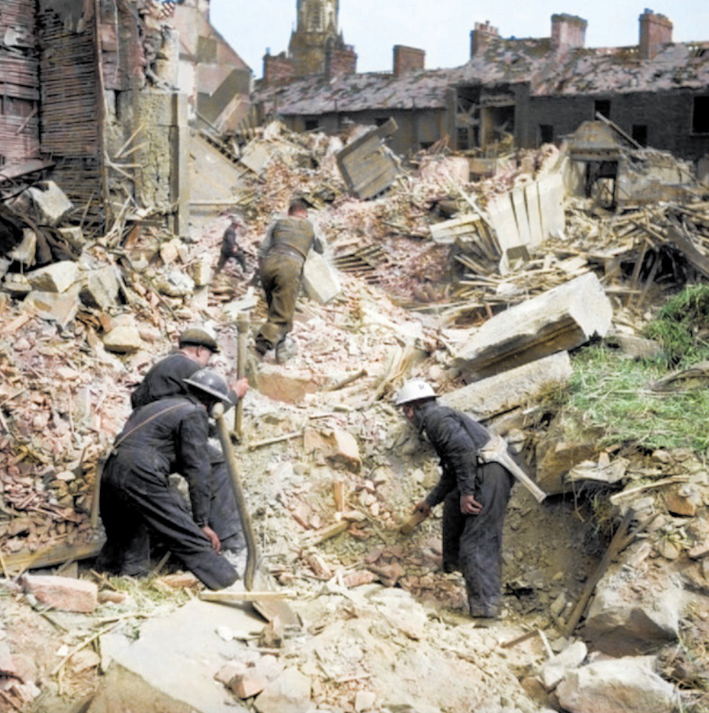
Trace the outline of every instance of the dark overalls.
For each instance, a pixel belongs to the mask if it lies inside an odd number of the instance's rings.
[[[514,478],[504,467],[496,463],[478,463],[477,453],[489,439],[489,434],[482,426],[465,414],[443,406],[433,400],[418,406],[416,413],[416,423],[425,433],[439,456],[442,468],[441,478],[425,500],[432,507],[444,501],[442,529],[443,566],[446,571],[460,569],[465,579],[471,616],[495,616],[498,612],[501,593],[500,575],[503,522]],[[460,513],[460,495],[471,495],[484,506],[479,516]]]
[[[208,455],[211,466],[210,493],[208,519],[208,523],[220,539],[223,549],[241,551],[246,545],[242,527],[223,453],[212,446],[208,446]],[[153,365],[140,384],[131,395],[131,405],[135,409],[161,399],[177,396],[187,396],[189,392],[184,382],[184,378],[189,378],[201,368],[198,363],[179,352],[174,352]],[[236,395],[232,393],[232,400],[236,402]]]
[[[206,454],[208,421],[204,407],[192,397],[177,397],[157,401],[135,410],[116,440],[116,444],[103,470],[100,493],[100,510],[107,538],[97,561],[97,568],[118,575],[139,575],[148,573],[150,565],[150,535],[156,535],[177,558],[210,589],[222,589],[236,581],[237,573],[227,560],[213,550],[210,542],[200,528],[207,524],[210,492],[210,467]],[[169,485],[169,475],[174,472],[182,474],[188,482],[192,512],[191,516],[184,501]]]

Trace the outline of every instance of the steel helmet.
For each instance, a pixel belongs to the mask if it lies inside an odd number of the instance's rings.
[[[184,379],[184,383],[188,385],[198,392],[197,396],[210,395],[215,399],[223,402],[227,405],[233,405],[226,380],[222,377],[209,369],[202,369],[195,372],[191,377]]]
[[[179,339],[179,347],[190,346],[203,346],[215,353],[219,352],[219,348],[217,344],[215,336],[208,330],[204,327],[200,326],[194,326],[186,329],[181,335]]]
[[[427,382],[422,379],[414,379],[405,383],[396,396],[396,405],[400,406],[404,404],[419,400],[431,398],[435,398],[436,394],[432,387]]]

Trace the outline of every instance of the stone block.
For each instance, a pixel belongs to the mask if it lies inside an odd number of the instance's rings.
[[[366,570],[359,570],[347,574],[343,576],[342,581],[346,587],[353,588],[367,584],[370,584],[378,579],[378,576],[373,572]]]
[[[310,678],[304,675],[297,669],[289,668],[278,678],[271,682],[255,700],[254,706],[258,713],[307,713],[310,709],[311,683]]]
[[[61,221],[74,207],[72,203],[58,185],[52,181],[44,181],[30,188],[26,192],[31,208],[31,212],[40,225],[57,226]]]
[[[88,581],[58,576],[27,575],[22,578],[22,585],[26,593],[34,595],[39,602],[54,609],[82,613],[92,613],[96,607],[98,592],[96,584]]]
[[[31,291],[26,297],[23,303],[26,307],[33,310],[37,316],[48,321],[56,322],[62,328],[67,326],[75,318],[80,302],[77,291],[70,290],[62,294],[51,292]]]
[[[79,226],[69,226],[67,227],[62,227],[57,229],[57,231],[64,240],[72,247],[77,250],[81,250],[85,244],[86,240],[83,233],[83,229]]]
[[[563,351],[510,370],[500,374],[476,381],[464,387],[448,393],[441,397],[440,401],[445,405],[467,413],[477,419],[490,418],[502,413],[506,413],[523,404],[535,400],[541,395],[552,388],[566,384],[573,372],[568,352]]]
[[[104,335],[103,342],[105,349],[110,352],[122,354],[131,354],[139,351],[145,347],[141,337],[137,328],[132,326],[124,325],[119,325]]]
[[[27,274],[28,279],[31,287],[36,290],[54,293],[60,293],[64,292],[72,285],[76,282],[79,276],[79,269],[77,264],[72,261],[61,261],[35,270]]]
[[[18,262],[27,267],[31,266],[35,262],[35,258],[37,242],[37,236],[33,229],[25,228],[23,231],[23,240],[11,250],[7,255],[11,260]]]
[[[262,677],[253,668],[245,672],[234,677],[230,682],[228,686],[231,691],[240,699],[246,699],[257,695],[263,691],[267,685],[267,681]]]
[[[553,690],[564,677],[568,670],[578,668],[586,658],[588,651],[585,643],[581,641],[577,641],[569,646],[551,659],[547,661],[541,666],[540,675],[544,687],[547,692]]]
[[[375,693],[370,691],[358,691],[355,696],[355,709],[356,713],[364,713],[367,711],[374,710],[377,698]]]
[[[572,414],[561,414],[552,423],[546,435],[537,448],[537,458],[536,481],[541,488],[549,494],[563,493],[573,487],[565,482],[565,476],[576,466],[584,461],[594,459],[598,449],[598,439],[601,434],[597,429],[586,426],[581,419]]]
[[[342,463],[349,469],[353,471],[358,471],[361,467],[361,458],[357,441],[354,436],[350,433],[341,429],[335,428],[325,436],[327,447],[326,457],[330,460],[338,463]]]
[[[88,272],[85,282],[82,287],[80,295],[82,301],[90,307],[95,307],[103,311],[107,311],[111,307],[116,305],[119,295],[121,285],[120,280],[115,268],[111,266],[107,266],[102,268]]]
[[[190,274],[197,288],[204,287],[210,284],[213,276],[212,265],[212,260],[208,254],[202,254],[190,267]]]
[[[309,298],[321,303],[327,303],[339,294],[341,290],[341,284],[336,269],[321,255],[311,250],[304,265],[303,278],[303,284],[306,294]]]
[[[598,584],[583,629],[584,638],[593,644],[594,648],[613,656],[633,655],[659,649],[668,643],[677,640],[683,599],[681,589],[668,570],[664,576],[657,576],[658,585],[648,588],[634,587],[635,579],[620,563],[610,568]]]
[[[192,278],[187,274],[177,271],[172,271],[160,275],[155,279],[154,283],[159,292],[171,297],[183,297],[192,294],[195,288],[195,284]]]
[[[488,377],[534,361],[548,355],[578,347],[595,335],[604,336],[611,325],[612,308],[600,282],[594,273],[588,273],[497,314],[474,331],[459,351],[454,364],[468,381]]]
[[[319,388],[313,381],[309,372],[286,371],[274,365],[266,364],[261,364],[255,375],[256,389],[263,395],[274,400],[297,404],[302,403],[306,394],[313,393]]]
[[[623,711],[623,713],[671,713],[678,710],[679,698],[677,690],[654,672],[652,667],[653,657],[627,657],[619,659],[600,661],[568,672],[556,690],[562,708],[570,713],[591,713]]]

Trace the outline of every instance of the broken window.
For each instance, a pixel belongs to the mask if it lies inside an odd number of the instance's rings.
[[[639,125],[633,124],[631,136],[640,146],[646,147],[648,144],[648,125]]]
[[[319,127],[319,121],[316,119],[305,119],[305,132],[311,131],[316,131]]]
[[[377,127],[379,127],[383,125],[388,121],[388,117],[377,117],[379,118],[375,118],[375,123]]]
[[[457,127],[457,144],[456,148],[461,151],[465,151],[471,148],[469,132],[467,127]]]
[[[692,125],[692,133],[697,134],[705,134],[709,133],[709,96],[699,96],[694,98]]]
[[[610,118],[611,106],[611,100],[596,100],[594,103],[594,119],[597,113],[607,118]]]
[[[554,142],[554,129],[553,125],[543,124],[539,124],[539,141],[540,145]]]

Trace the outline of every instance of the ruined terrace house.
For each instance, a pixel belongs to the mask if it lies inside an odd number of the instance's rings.
[[[670,151],[678,156],[695,161],[709,152],[709,43],[672,43],[672,21],[647,9],[639,16],[639,41],[637,46],[613,48],[585,48],[586,21],[576,16],[555,13],[552,17],[550,38],[504,39],[489,22],[477,23],[471,34],[470,60],[463,66],[450,69],[426,70],[424,51],[396,45],[392,73],[328,73],[284,83],[283,75],[276,75],[266,57],[263,80],[253,97],[266,116],[277,117],[295,131],[321,130],[335,135],[349,122],[378,126],[393,117],[399,128],[390,141],[392,149],[404,156],[443,140],[454,150],[492,149],[497,142],[506,139],[521,148],[535,148],[546,142],[558,143],[585,121],[594,119],[597,112],[607,117],[640,144]]]
[[[218,133],[236,126],[250,110],[251,70],[209,24],[209,0],[183,0],[174,4],[155,0],[2,0],[0,7],[0,188],[29,176],[53,179],[69,197],[81,219],[105,227],[119,214],[157,213],[167,217],[178,232],[189,222],[194,207],[190,205],[191,186],[209,191],[207,174],[231,167],[205,138],[204,129],[212,126]],[[211,197],[219,199],[224,179],[212,189]],[[210,157],[210,152],[216,155],[208,166],[193,165]]]

